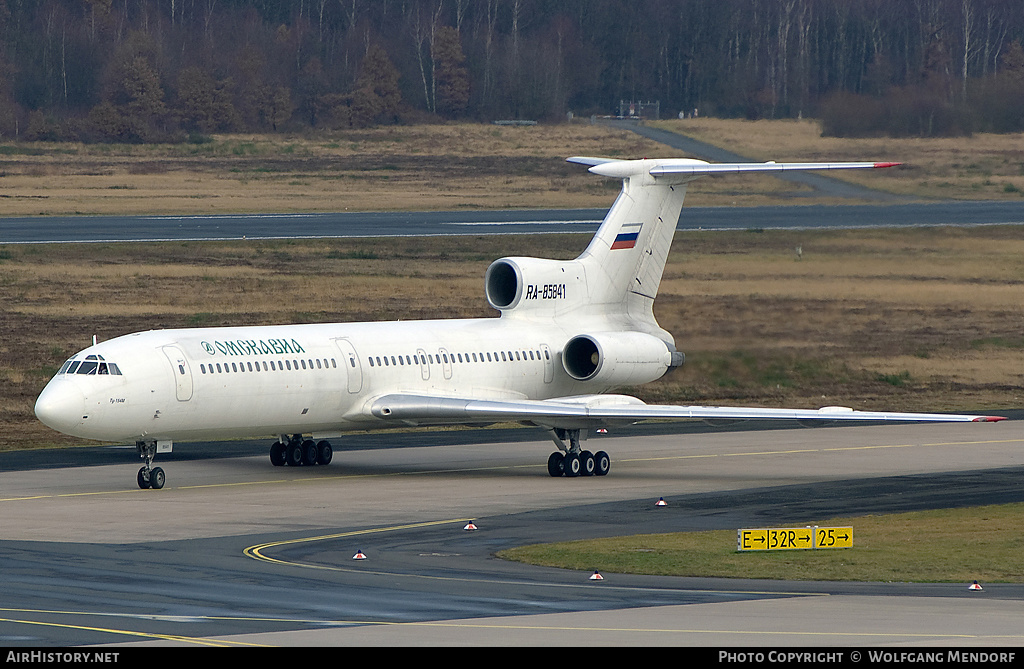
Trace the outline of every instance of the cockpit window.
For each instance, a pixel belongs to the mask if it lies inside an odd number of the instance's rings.
[[[102,375],[122,375],[118,366],[114,363],[105,361],[102,355],[87,355],[84,361],[71,359],[64,363],[58,374]]]

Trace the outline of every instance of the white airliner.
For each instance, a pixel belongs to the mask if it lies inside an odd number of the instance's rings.
[[[484,277],[486,300],[501,313],[498,318],[156,330],[126,335],[88,347],[68,360],[40,394],[34,413],[47,426],[72,436],[114,442],[134,441],[145,463],[136,477],[141,488],[163,488],[166,474],[152,463],[157,453],[170,452],[174,441],[210,440],[277,435],[269,456],[274,465],[328,464],[333,457],[329,437],[346,431],[411,426],[518,422],[546,428],[558,448],[547,461],[551,476],[607,475],[611,466],[607,453],[582,450],[580,441],[590,429],[651,419],[767,419],[935,421],[996,421],[996,416],[869,412],[834,406],[815,410],[647,405],[634,397],[605,393],[613,388],[651,382],[684,363],[671,335],[657,324],[652,309],[689,182],[707,174],[890,167],[894,163],[811,163],[713,164],[691,159],[622,160],[569,158],[599,175],[623,180],[622,191],[586,250],[571,262],[511,256],[492,262]]]

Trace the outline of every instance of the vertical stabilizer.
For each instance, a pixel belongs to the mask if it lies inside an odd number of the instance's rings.
[[[591,306],[610,314],[621,313],[653,323],[652,306],[659,287],[685,196],[687,183],[695,177],[687,175],[652,176],[651,170],[666,162],[662,160],[604,161],[597,159],[570,159],[570,161],[593,165],[591,171],[605,176],[622,178],[623,188],[588,247],[576,260],[585,265]]]

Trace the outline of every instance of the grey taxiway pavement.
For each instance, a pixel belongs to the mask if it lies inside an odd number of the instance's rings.
[[[100,216],[0,218],[0,244],[29,243],[269,239],[508,234],[537,234],[559,232],[594,233],[607,209],[570,209],[566,210],[521,210],[466,212],[391,212],[193,216],[143,216],[121,217]],[[1024,225],[1024,207],[1014,202],[932,202],[864,205],[796,205],[743,208],[721,207],[684,207],[677,230],[811,229],[932,226]]]
[[[552,445],[534,430],[354,436],[336,441],[335,461],[327,467],[272,468],[261,443],[184,445],[159,460],[169,477],[161,491],[136,489],[134,449],[125,446],[0,457],[0,645],[49,646],[131,643],[174,645],[551,645],[874,646],[903,645],[1018,646],[1024,643],[1024,586],[984,583],[982,592],[968,591],[968,583],[820,583],[630,576],[544,569],[497,560],[494,551],[521,544],[597,536],[815,523],[831,517],[1024,500],[1024,433],[1016,420],[993,424],[901,425],[758,430],[638,428],[591,436],[588,448],[608,450],[614,462],[607,478],[552,479],[545,471]]]

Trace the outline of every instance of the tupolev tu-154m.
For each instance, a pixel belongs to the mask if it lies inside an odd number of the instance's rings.
[[[87,347],[67,361],[39,395],[34,412],[44,424],[65,434],[103,441],[134,442],[145,463],[136,476],[140,488],[163,488],[166,474],[152,463],[157,454],[171,451],[175,441],[228,439],[276,435],[269,457],[274,466],[328,465],[333,453],[328,437],[348,431],[403,426],[470,425],[516,422],[546,428],[558,449],[547,460],[550,476],[604,476],[611,470],[608,453],[583,450],[580,440],[592,429],[653,419],[788,419],[818,421],[998,421],[999,416],[857,411],[844,407],[798,409],[647,405],[635,397],[607,393],[617,387],[647,383],[684,364],[684,355],[654,317],[653,306],[689,182],[708,174],[874,168],[896,165],[872,162],[711,164],[695,159],[618,160],[578,157],[569,159],[598,175],[621,180],[623,189],[584,252],[572,261],[507,256],[491,263],[484,276],[486,301],[501,314],[497,318],[154,330],[125,335]]]

